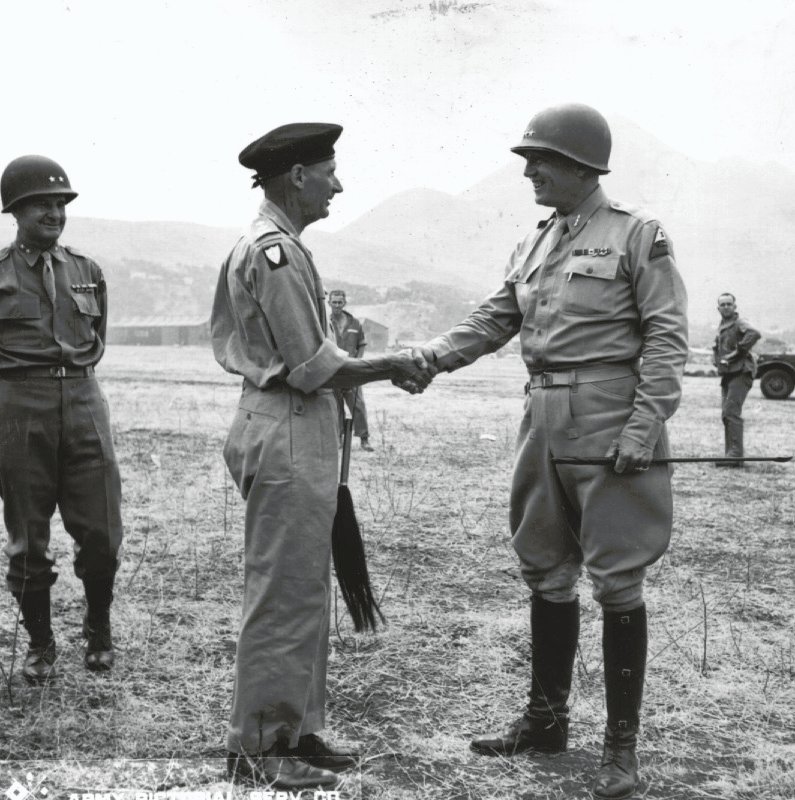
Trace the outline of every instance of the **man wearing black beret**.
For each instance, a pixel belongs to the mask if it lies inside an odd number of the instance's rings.
[[[408,351],[380,358],[351,358],[335,344],[325,312],[325,292],[311,255],[299,237],[306,226],[329,215],[329,203],[343,188],[335,173],[334,145],[343,128],[324,123],[300,123],[280,126],[243,149],[239,163],[255,171],[254,184],[265,192],[257,219],[236,244],[222,267],[210,322],[215,358],[227,371],[244,376],[242,396],[224,448],[225,461],[246,503],[244,597],[228,743],[228,773],[233,780],[290,790],[337,784],[336,772],[355,766],[357,759],[331,748],[316,734],[323,729],[329,623],[331,530],[337,503],[338,447],[338,410],[334,391],[389,378],[411,393],[423,391],[435,370],[417,368]]]

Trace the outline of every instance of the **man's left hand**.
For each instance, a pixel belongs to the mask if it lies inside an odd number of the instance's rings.
[[[652,450],[630,439],[620,438],[613,441],[606,454],[608,458],[615,459],[614,472],[619,473],[638,471],[645,471],[649,468],[653,454]]]

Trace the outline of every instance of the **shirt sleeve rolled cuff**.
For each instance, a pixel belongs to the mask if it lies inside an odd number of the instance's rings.
[[[292,369],[286,379],[288,384],[293,388],[306,394],[310,393],[327,383],[346,361],[348,357],[345,351],[336,346],[331,340],[326,338],[313,356],[306,361]]]
[[[646,416],[636,412],[631,415],[621,432],[620,438],[624,439],[629,439],[649,449],[654,449],[661,434],[664,427],[664,421],[656,418]]]
[[[460,354],[455,352],[449,340],[443,335],[435,338],[427,342],[424,346],[432,350],[435,357],[434,364],[440,372],[451,372],[462,367],[466,366],[471,362],[460,356]]]

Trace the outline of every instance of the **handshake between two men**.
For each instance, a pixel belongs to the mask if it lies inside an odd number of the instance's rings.
[[[435,356],[429,347],[415,347],[410,350],[406,349],[397,354],[398,361],[396,362],[395,369],[397,373],[392,379],[392,384],[411,394],[417,394],[422,393],[439,371],[435,364]]]
[[[411,394],[420,394],[428,387],[438,371],[432,351],[426,347],[416,347],[385,356],[364,358],[348,358],[326,385],[333,389],[343,390],[350,389],[373,381],[390,380],[394,385]]]

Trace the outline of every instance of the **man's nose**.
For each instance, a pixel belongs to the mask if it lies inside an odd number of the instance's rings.
[[[334,187],[332,187],[335,193],[339,193],[343,192],[343,188],[341,183],[338,178],[337,179],[335,175],[333,186]]]

